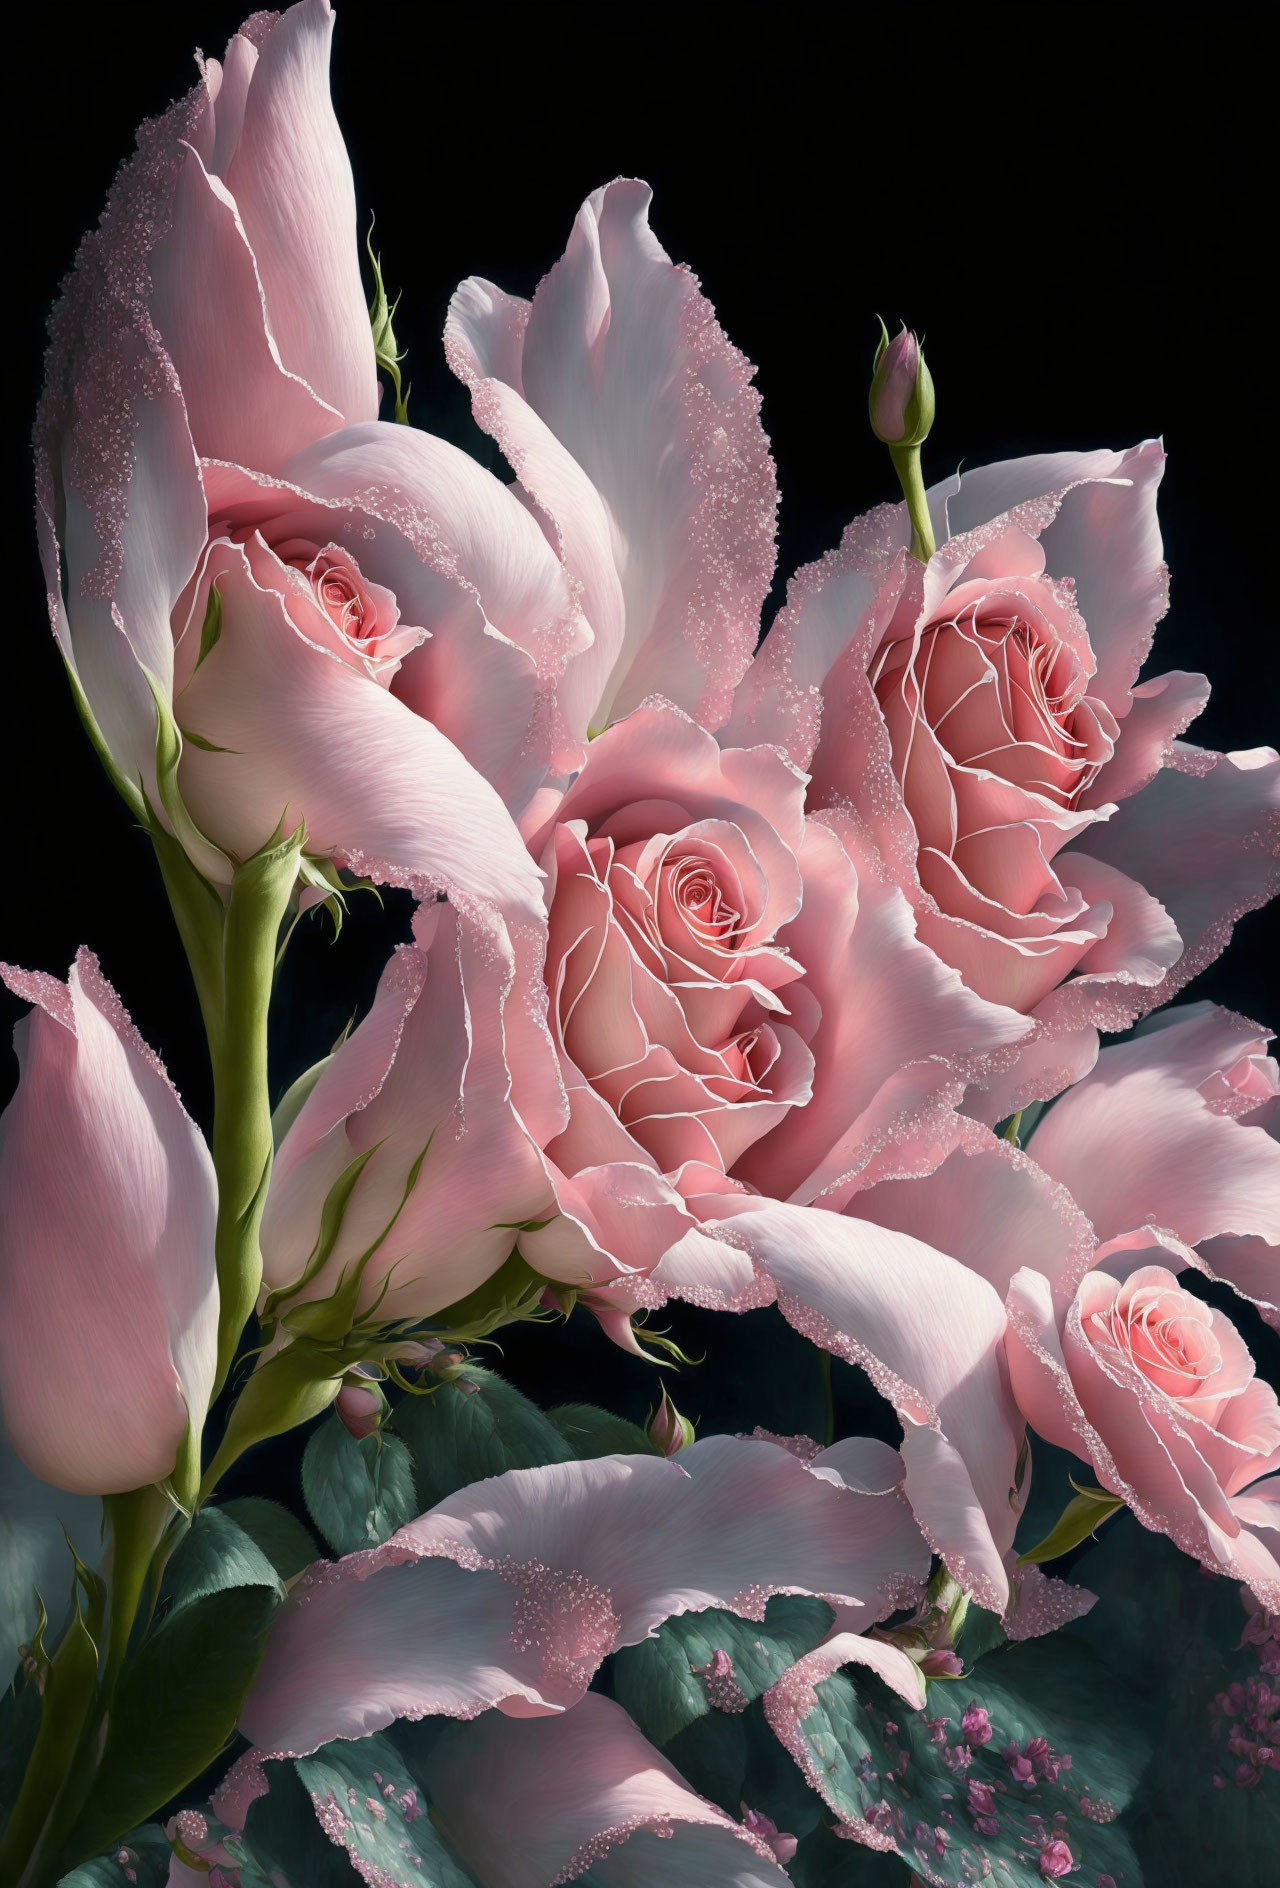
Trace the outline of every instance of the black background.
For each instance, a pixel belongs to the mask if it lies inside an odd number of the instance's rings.
[[[927,474],[1031,450],[1117,446],[1162,433],[1171,453],[1161,506],[1174,595],[1154,666],[1207,669],[1215,695],[1191,737],[1216,747],[1249,746],[1277,737],[1276,572],[1271,550],[1269,272],[1258,183],[1272,110],[1262,58],[1245,37],[1141,7],[840,11],[824,6],[477,7],[442,10],[350,0],[338,10],[333,91],[354,160],[362,223],[371,209],[407,361],[413,419],[494,461],[443,361],[439,338],[451,289],[473,271],[527,295],[561,250],[580,199],[617,173],[642,174],[655,185],[654,228],[672,255],[696,268],[731,338],[755,361],[783,494],[776,601],[788,573],[832,544],[853,514],[894,493],[889,464],[865,427],[865,386],[878,312],[923,331],[939,398]],[[197,1015],[148,845],[113,795],[80,734],[46,622],[30,507],[27,436],[39,384],[44,312],[141,119],[190,85],[192,45],[217,53],[242,16],[239,5],[46,6],[34,19],[39,57],[10,59],[5,92],[9,163],[3,451],[9,488],[4,583],[10,848],[0,949],[9,960],[63,974],[78,943],[89,942],[200,1119],[210,1095]],[[273,1078],[277,1091],[327,1046],[374,980],[408,907],[364,898],[335,947],[322,919],[301,927],[278,1007]],[[1275,918],[1253,916],[1193,991],[1278,1023]],[[643,1414],[654,1373],[627,1364],[576,1316],[567,1340],[582,1370],[558,1394],[624,1395]],[[758,1421],[806,1360],[769,1325],[740,1320],[735,1363],[752,1377]],[[507,1347],[521,1376],[559,1378],[565,1348],[529,1332]],[[681,1398],[713,1415],[710,1371],[682,1375]],[[715,1348],[713,1323],[672,1323]],[[5,996],[4,1030],[23,1007]]]

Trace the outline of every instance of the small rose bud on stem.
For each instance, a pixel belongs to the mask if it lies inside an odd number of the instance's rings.
[[[361,1441],[378,1430],[387,1412],[387,1400],[379,1380],[367,1366],[355,1365],[347,1373],[335,1401],[335,1407],[340,1419],[353,1437]]]
[[[877,438],[887,445],[906,500],[913,530],[911,554],[926,562],[936,548],[920,465],[920,449],[930,432],[935,414],[935,397],[932,379],[916,335],[904,327],[892,341],[881,320],[881,339],[875,356],[869,399],[870,424]]]
[[[673,1456],[696,1439],[693,1425],[680,1414],[663,1387],[659,1406],[650,1416],[646,1425],[646,1431],[650,1439],[665,1456]]]

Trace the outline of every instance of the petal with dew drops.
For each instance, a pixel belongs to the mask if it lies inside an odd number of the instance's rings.
[[[814,1342],[864,1369],[904,1422],[905,1492],[924,1534],[963,1585],[988,1609],[1002,1611],[1010,1595],[1003,1557],[1012,1543],[1018,1513],[1010,1503],[1023,1427],[1009,1389],[1003,1354],[1006,1313],[993,1286],[964,1265],[912,1237],[819,1208],[746,1200],[717,1225],[721,1233],[747,1250],[777,1288],[779,1307],[792,1325]]]
[[[620,1456],[515,1471],[459,1491],[376,1549],[306,1575],[275,1626],[242,1716],[242,1729],[263,1749],[299,1754],[335,1736],[359,1737],[403,1714],[471,1716],[493,1704],[518,1717],[561,1711],[578,1702],[602,1659],[618,1646],[648,1637],[673,1613],[719,1605],[756,1618],[775,1592],[807,1593],[882,1610],[918,1587],[928,1551],[898,1493],[864,1494],[828,1472],[818,1475],[772,1443],[713,1436],[680,1452],[680,1461]]]
[[[676,1770],[644,1737],[620,1705],[594,1692],[561,1718],[516,1721],[492,1712],[475,1723],[449,1727],[432,1747],[425,1769],[434,1815],[484,1888],[549,1888],[585,1873],[602,1888],[637,1888],[657,1881],[678,1888],[783,1888],[788,1878],[763,1840],[692,1791]]]
[[[651,190],[640,181],[620,179],[592,194],[578,214],[565,254],[540,284],[526,318],[485,282],[466,283],[452,309],[448,347],[456,372],[481,391],[498,379],[518,393],[591,482],[604,508],[622,607],[622,634],[618,635],[618,598],[604,561],[600,513],[541,431],[517,412],[509,393],[476,401],[477,416],[509,449],[528,491],[553,520],[570,572],[579,577],[611,670],[591,664],[592,728],[598,728],[658,692],[715,728],[729,715],[732,690],[749,662],[774,561],[775,475],[746,361],[727,340],[690,272],[672,264],[648,225]]]

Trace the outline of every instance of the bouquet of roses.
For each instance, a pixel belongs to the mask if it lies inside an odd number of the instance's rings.
[[[1180,739],[1208,696],[1199,674],[1142,674],[1168,588],[1157,516],[1161,445],[1036,456],[924,480],[935,390],[914,334],[883,335],[869,413],[902,490],[796,576],[761,641],[774,555],[776,480],[748,364],[649,226],[649,188],[623,179],[592,193],[531,302],[471,277],[452,298],[444,347],[510,477],[411,422],[393,319],[330,102],[328,0],[250,18],[184,99],[144,126],[56,306],[35,437],[38,527],[54,633],[88,739],[155,851],[206,1028],[215,1106],[206,1140],[86,945],[68,971],[3,967],[28,1012],[0,1148],[0,1384],[4,1499],[0,1882],[15,1886],[519,1888],[1076,1881],[1097,1888],[1204,1880],[1190,1845],[1239,1882],[1276,1841],[1280,1789],[1280,1403],[1258,1364],[1280,1323],[1280,1081],[1260,1026],[1206,1003],[1162,1008],[1275,889],[1280,762],[1269,748],[1220,755]],[[416,909],[365,1013],[312,1068],[268,1069],[268,1019],[297,921],[383,886],[410,892]],[[671,1321],[756,1333],[730,1423],[696,1428],[677,1407],[718,1364],[688,1358]],[[573,1398],[584,1334],[652,1388],[647,1421]],[[564,1396],[545,1410],[503,1374],[503,1335],[538,1348]]]

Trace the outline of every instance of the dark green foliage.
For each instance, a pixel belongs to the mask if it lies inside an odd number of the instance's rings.
[[[408,1445],[413,1461],[422,1512],[465,1485],[508,1470],[570,1460],[575,1452],[545,1414],[511,1385],[483,1368],[469,1365],[464,1376],[429,1393],[404,1397],[397,1408],[390,1427]]]
[[[548,1420],[567,1444],[577,1459],[589,1459],[611,1454],[657,1454],[662,1453],[640,1427],[599,1407],[584,1402],[560,1406],[548,1412]]]
[[[410,1451],[396,1435],[379,1433],[357,1440],[335,1414],[327,1417],[311,1435],[302,1460],[303,1491],[309,1513],[334,1552],[343,1555],[378,1545],[420,1512]]]
[[[785,1670],[824,1637],[834,1618],[832,1608],[823,1600],[778,1595],[768,1602],[764,1622],[753,1622],[715,1608],[669,1619],[654,1637],[616,1653],[612,1666],[614,1695],[653,1743],[662,1746],[712,1709],[706,1679],[694,1668],[708,1665],[719,1649],[733,1661],[733,1681],[748,1703],[777,1681]]]
[[[1248,1618],[1237,1582],[1206,1575],[1163,1536],[1151,1534],[1126,1514],[1076,1568],[1077,1577],[1101,1596],[1098,1604],[1068,1635],[1090,1647],[1114,1670],[1122,1671],[1152,1704],[1153,1755],[1130,1821],[1147,1888],[1203,1888],[1207,1881],[1230,1883],[1233,1888],[1265,1888],[1280,1870],[1280,1771],[1266,1766],[1245,1765],[1256,1780],[1241,1787],[1235,1780],[1241,1757],[1230,1751],[1227,1739],[1233,1727],[1250,1742],[1260,1741],[1247,1722],[1262,1690],[1280,1695],[1280,1676],[1263,1673],[1259,1645],[1241,1641]],[[1254,1689],[1233,1716],[1214,1703],[1234,1682],[1246,1689],[1252,1680]],[[1280,1717],[1280,1697],[1262,1722]],[[1110,1697],[1099,1706],[1102,1716],[1110,1711]]]
[[[161,1588],[160,1605],[173,1613],[218,1591],[231,1588],[262,1586],[282,1598],[284,1589],[277,1571],[266,1553],[226,1510],[211,1507],[200,1510],[170,1559]]]
[[[229,1745],[246,1691],[260,1657],[265,1626],[275,1603],[275,1592],[261,1585],[224,1590],[182,1608],[160,1626],[122,1676],[112,1707],[102,1763],[70,1845],[78,1856],[93,1856],[183,1789]]]
[[[290,1579],[321,1555],[321,1550],[303,1523],[279,1503],[262,1496],[244,1496],[220,1505],[220,1512],[228,1516],[255,1541],[269,1559],[282,1580]]]

